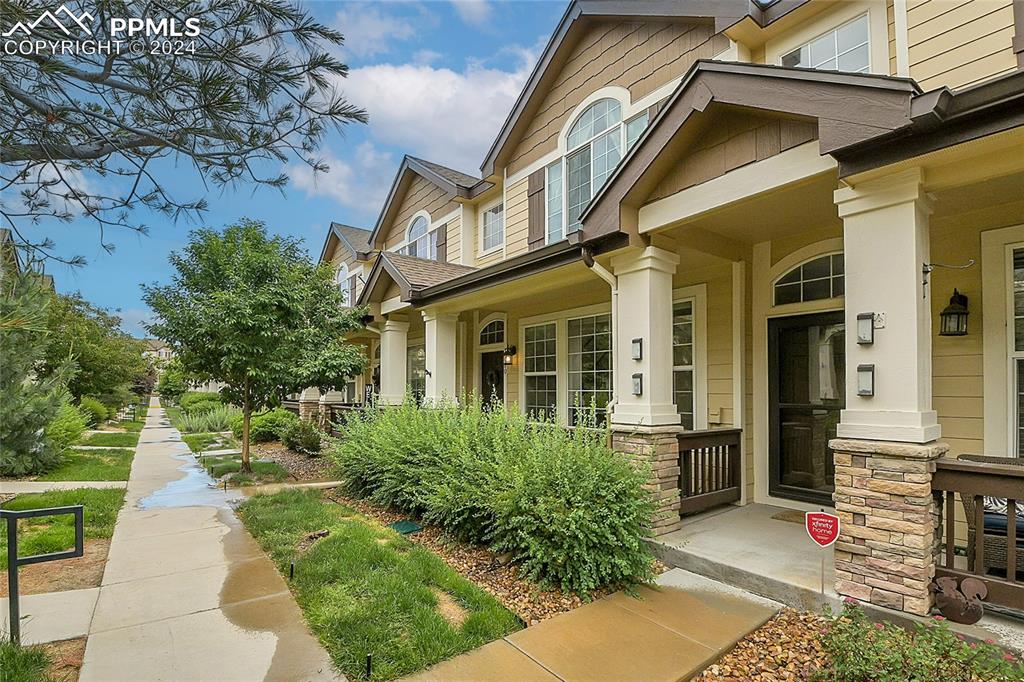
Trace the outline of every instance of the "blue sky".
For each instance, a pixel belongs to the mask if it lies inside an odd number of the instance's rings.
[[[157,214],[138,213],[136,217],[150,226],[149,237],[125,231],[106,233],[106,240],[117,247],[108,255],[100,246],[98,228],[87,221],[46,225],[28,232],[36,236],[45,233],[55,240],[58,254],[85,256],[89,264],[75,269],[52,263],[48,268],[61,292],[81,291],[91,302],[120,311],[126,331],[141,337],[145,334],[140,324],[149,314],[141,300],[140,283],[169,281],[168,253],[184,246],[189,230],[202,225],[220,227],[247,216],[264,220],[271,231],[303,238],[311,254],[316,258],[331,220],[371,228],[404,152],[477,175],[479,164],[567,4],[561,0],[494,0],[357,2],[323,0],[304,3],[320,21],[336,27],[347,37],[343,56],[352,71],[342,87],[349,100],[369,111],[370,124],[349,126],[342,135],[330,134],[319,153],[331,167],[331,173],[313,178],[304,166],[289,166],[291,181],[284,197],[276,190],[247,188],[206,193],[189,164],[163,166],[163,178],[178,200],[192,199],[205,194],[210,207],[199,223],[169,220]]]

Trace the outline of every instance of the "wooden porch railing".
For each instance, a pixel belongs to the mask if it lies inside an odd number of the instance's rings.
[[[693,514],[710,508],[739,500],[741,495],[741,461],[740,457],[742,429],[714,429],[710,430],[683,432],[678,436],[680,472],[679,482],[680,492],[680,515]]]
[[[337,435],[337,426],[345,424],[349,417],[357,413],[364,408],[362,403],[338,403],[332,404],[328,403],[326,406],[326,416],[327,423],[323,425],[332,435]]]
[[[1016,511],[1024,501],[1024,463],[1018,459],[1006,459],[1006,463],[997,463],[1000,458],[963,455],[960,459],[939,459],[932,484],[933,493],[941,503],[942,526],[945,530],[945,548],[936,571],[937,576],[949,576],[957,579],[972,576],[982,580],[988,589],[986,601],[1024,611],[1024,551],[1021,547],[1016,524]],[[955,541],[956,537],[955,503],[958,494],[967,518],[968,538],[966,570],[956,565]],[[1007,499],[1007,521],[1005,533],[985,527],[984,496]],[[1005,572],[1005,576],[989,574],[990,570]]]
[[[286,399],[281,402],[281,406],[285,409],[296,414],[299,414],[299,400],[294,400]]]

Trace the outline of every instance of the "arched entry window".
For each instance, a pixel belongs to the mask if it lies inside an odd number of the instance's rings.
[[[835,298],[844,294],[845,289],[843,256],[840,252],[810,259],[795,267],[776,281],[774,287],[774,304],[779,305]]]
[[[403,254],[429,260],[437,260],[437,244],[438,234],[437,230],[431,231],[429,222],[425,215],[418,215],[412,219],[407,229],[406,238],[406,245],[397,251]]]
[[[504,320],[492,320],[481,329],[479,342],[481,346],[493,344],[500,344],[504,343],[505,337],[505,325]]]

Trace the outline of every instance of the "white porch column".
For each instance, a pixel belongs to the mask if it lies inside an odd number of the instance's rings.
[[[923,192],[921,169],[914,169],[836,191],[834,197],[844,224],[846,355],[846,406],[837,429],[839,438],[928,443],[941,436],[936,413],[932,408],[932,355],[930,293],[922,284],[922,266],[930,261],[929,238],[930,198]],[[885,326],[875,330],[873,345],[857,344],[857,314],[870,312],[885,315]],[[874,396],[858,396],[857,371],[859,365],[874,365]]]
[[[618,286],[618,308],[616,321],[614,367],[615,402],[611,418],[612,424],[643,426],[676,425],[681,421],[673,401],[672,343],[672,277],[680,258],[673,252],[655,246],[651,246],[614,257],[611,262]],[[632,356],[632,339],[642,339],[641,359],[635,361]],[[634,395],[634,374],[640,375],[641,395]]]
[[[380,390],[379,400],[383,404],[401,404],[405,398],[407,382],[407,342],[409,325],[408,321],[392,318],[388,318],[381,327]]]
[[[435,310],[426,310],[421,313],[425,324],[425,349],[426,379],[425,396],[426,400],[437,403],[444,399],[453,400],[457,398],[456,374],[456,331],[458,315],[451,313],[441,313]]]

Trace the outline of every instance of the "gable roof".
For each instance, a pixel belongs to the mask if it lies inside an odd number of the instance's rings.
[[[752,14],[759,21],[766,20],[766,15],[775,16],[783,6],[802,4],[808,0],[781,0],[766,9],[751,0],[574,0],[570,4],[551,37],[481,165],[481,175],[485,178],[492,176],[516,140],[519,133],[529,122],[531,112],[549,86],[557,77],[559,68],[588,25],[594,20],[641,18],[647,20],[675,20],[688,19],[714,21],[717,32]]]
[[[444,263],[386,251],[379,254],[366,280],[366,284],[359,298],[358,305],[365,305],[378,283],[385,274],[399,286],[401,299],[407,302],[418,292],[475,271],[477,268],[451,263]]]
[[[336,239],[350,250],[357,259],[362,259],[361,255],[371,251],[370,242],[371,231],[365,229],[333,222],[332,222],[328,231],[318,262],[323,263],[327,257],[332,237]]]
[[[439,164],[414,157],[405,155],[398,169],[375,225],[368,240],[371,248],[377,244],[390,217],[398,207],[398,203],[404,184],[410,173],[414,173],[438,186],[453,197],[471,198],[492,187],[493,184]]]

